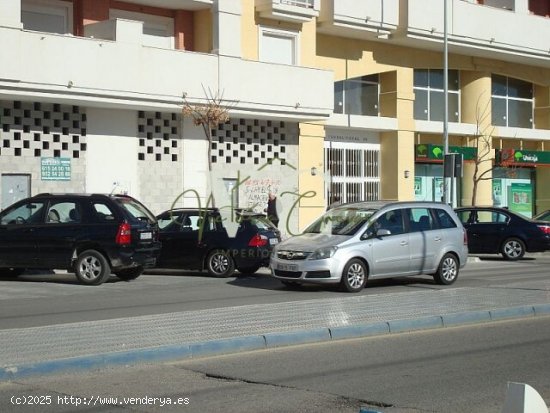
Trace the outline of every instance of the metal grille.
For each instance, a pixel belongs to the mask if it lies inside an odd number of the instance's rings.
[[[356,144],[352,147],[340,146],[330,146],[325,148],[325,166],[327,170],[328,179],[326,191],[326,197],[330,205],[337,198],[343,203],[352,202],[378,200],[380,191],[379,160],[379,149],[362,149]]]

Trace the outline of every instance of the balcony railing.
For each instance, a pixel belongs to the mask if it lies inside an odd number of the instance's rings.
[[[311,9],[315,8],[314,7],[314,0],[281,0],[281,3],[287,5],[301,7]]]
[[[318,17],[320,8],[320,0],[255,0],[255,4],[256,10],[261,17],[272,19],[283,20],[295,23],[301,23],[311,21],[314,17]]]

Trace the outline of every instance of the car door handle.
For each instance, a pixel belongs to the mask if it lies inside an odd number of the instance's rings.
[[[407,241],[401,241],[400,244],[401,246],[405,246],[409,244],[408,243]]]
[[[441,241],[441,237],[438,236],[434,238],[434,241],[439,242],[437,241]]]

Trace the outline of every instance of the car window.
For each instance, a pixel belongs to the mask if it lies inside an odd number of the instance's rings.
[[[403,211],[400,209],[396,209],[387,212],[378,217],[374,223],[373,228],[377,231],[381,229],[389,230],[392,235],[402,234],[406,232],[405,231],[403,220]]]
[[[461,211],[456,211],[456,213],[460,221],[464,224],[470,224],[475,222],[475,216],[474,211],[466,210],[459,210]]]
[[[115,220],[115,218],[114,214],[112,210],[106,203],[102,202],[94,202],[92,205],[93,210],[95,213],[96,220],[97,220],[101,222],[111,222]]]
[[[177,231],[181,229],[183,221],[185,215],[179,212],[172,211],[162,214],[158,219],[158,223],[160,230],[167,231]]]
[[[446,229],[452,228],[456,228],[457,226],[456,222],[453,219],[448,212],[442,209],[436,208],[432,211],[434,211],[437,218],[439,222],[440,227]]]
[[[135,200],[131,198],[115,198],[115,202],[116,202],[124,209],[134,218],[140,220],[153,223],[157,220],[152,213],[143,205]]]
[[[500,212],[493,211],[489,210],[478,210],[475,219],[474,223],[506,223],[509,219],[507,215]]]
[[[43,222],[42,219],[42,213],[44,209],[44,202],[29,202],[25,203],[14,209],[8,209],[1,214],[0,221],[0,225],[16,224],[20,225],[29,224],[34,224]]]
[[[326,233],[336,235],[354,235],[370,218],[375,211],[371,209],[345,208],[340,207],[329,210],[306,229],[303,233]]]
[[[410,232],[414,232],[427,231],[433,229],[434,227],[433,219],[428,208],[412,208],[408,210],[409,216],[409,220]]]
[[[81,215],[79,206],[76,202],[66,201],[62,201],[55,203],[51,203],[46,214],[46,223],[50,224],[67,223],[80,222]]]

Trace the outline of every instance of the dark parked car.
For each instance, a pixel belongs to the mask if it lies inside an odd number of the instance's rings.
[[[550,224],[542,221],[533,220],[504,208],[490,207],[465,207],[455,209],[468,234],[468,247],[470,253],[487,253],[502,254],[507,260],[517,260],[524,256],[525,252],[542,252],[550,249]]]
[[[537,215],[533,218],[534,220],[550,222],[550,210],[546,210]]]
[[[62,269],[74,272],[79,281],[85,284],[100,284],[106,281],[112,273],[124,280],[136,279],[142,272],[144,268],[154,266],[161,245],[158,239],[158,226],[155,216],[142,204],[132,197],[124,195],[80,194],[40,194],[17,202],[0,213],[0,275],[15,276],[22,274],[27,269]]]
[[[157,268],[165,268],[208,271],[210,275],[217,277],[230,277],[236,268],[240,273],[253,274],[262,266],[268,266],[272,247],[280,241],[280,233],[265,216],[257,213],[240,211],[236,213],[236,231],[234,235],[229,233],[223,218],[218,209],[172,209],[157,216],[160,229],[160,239],[162,243],[162,250],[157,264]]]

